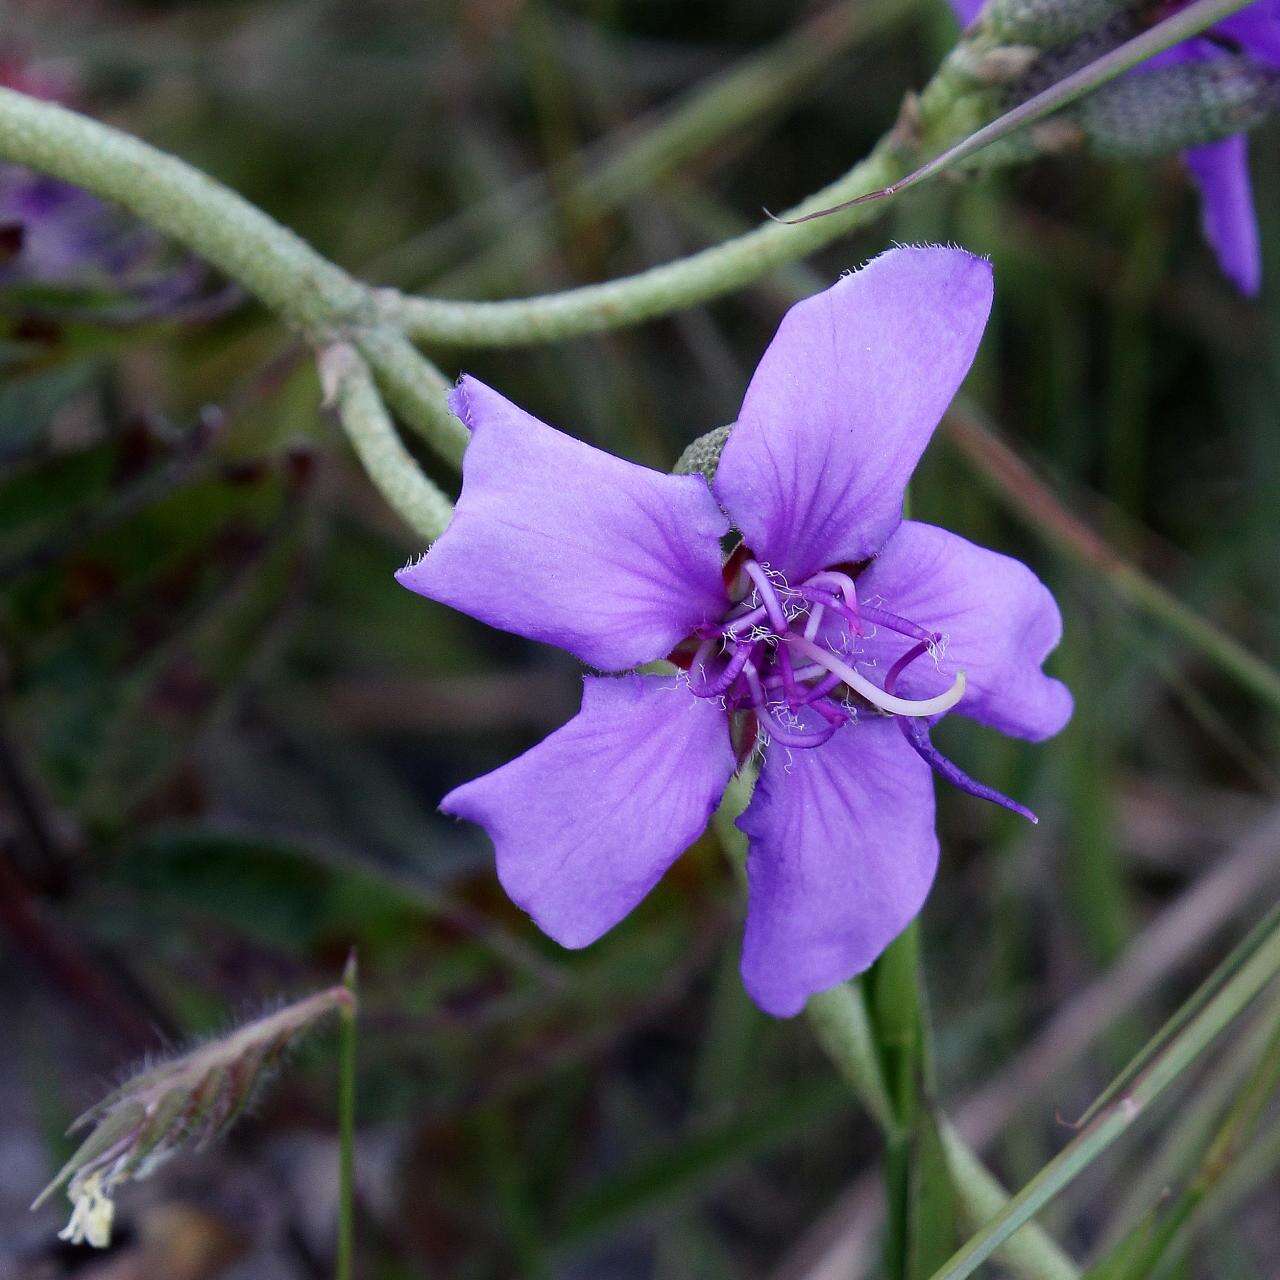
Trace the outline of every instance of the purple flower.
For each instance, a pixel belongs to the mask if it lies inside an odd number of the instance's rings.
[[[1261,287],[1262,264],[1259,232],[1253,203],[1245,134],[1240,134],[1189,149],[1183,156],[1201,196],[1203,230],[1225,274],[1245,295],[1254,296]],[[1280,70],[1280,0],[1260,0],[1212,27],[1202,36],[1184,42],[1162,53],[1129,74],[1137,74],[1162,66],[1242,55],[1270,67]],[[960,22],[968,26],[984,8],[984,0],[949,0]]]
[[[1183,156],[1201,195],[1202,224],[1206,238],[1214,250],[1224,273],[1248,296],[1256,295],[1261,288],[1262,264],[1259,232],[1251,189],[1246,135],[1239,134],[1187,150]],[[1179,44],[1146,64],[1151,67],[1233,56],[1245,56],[1280,71],[1280,0],[1260,0],[1214,26],[1204,36]]]
[[[192,258],[175,265],[162,237],[80,188],[15,165],[0,165],[0,286],[28,286],[61,290],[124,292],[142,307],[138,318],[163,313],[191,299],[204,283],[204,268]],[[76,98],[77,81],[69,69],[0,56],[0,84],[45,100],[64,101]]]
[[[1050,593],[1025,566],[930,525],[902,520],[903,489],[971,362],[991,307],[990,264],[959,250],[899,247],[790,310],[756,371],[714,477],[665,475],[612,457],[549,428],[471,377],[461,380],[451,404],[472,432],[457,511],[443,538],[397,577],[405,586],[505,630],[560,646],[595,668],[616,673],[669,655],[683,670],[674,675],[586,676],[581,713],[520,758],[446,795],[441,809],[481,824],[493,839],[503,888],[551,936],[569,948],[588,945],[626,916],[705,826],[735,768],[754,747],[764,747],[759,784],[739,824],[749,838],[749,902],[741,970],[748,992],[769,1013],[795,1015],[808,997],[865,969],[921,908],[938,861],[931,765],[973,792],[1026,811],[969,779],[930,745],[929,721],[952,708],[1005,732],[1037,741],[1060,730],[1072,712],[1069,692],[1039,668],[1060,637],[1060,616]],[[743,541],[725,564],[720,544],[732,521]]]

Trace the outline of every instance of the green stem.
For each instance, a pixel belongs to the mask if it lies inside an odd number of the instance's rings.
[[[420,341],[478,346],[503,346],[551,342],[578,335],[626,326],[715,298],[757,280],[772,269],[808,255],[878,216],[878,209],[859,206],[827,219],[792,228],[771,220],[740,237],[639,274],[540,297],[498,302],[456,302],[442,299],[404,298],[391,310],[412,338]],[[886,137],[869,156],[833,184],[814,194],[792,213],[798,216],[886,185],[901,174],[905,167],[895,144]]]
[[[803,258],[877,217],[885,197],[927,178],[1105,84],[1136,65],[1245,7],[1252,0],[1196,0],[1186,8],[962,139],[931,162],[911,173],[907,165],[916,140],[947,132],[951,117],[964,118],[957,106],[975,87],[964,65],[964,45],[941,69],[917,100],[918,119],[910,132],[892,129],[861,164],[790,211],[734,239],[679,260],[627,277],[543,296],[497,302],[465,302],[408,296],[389,308],[412,337],[425,342],[493,346],[547,342],[632,324],[709,300],[761,278],[774,268]]]
[[[932,1280],[964,1280],[1123,1134],[1280,972],[1280,926],[1273,926],[1268,937],[1225,985],[1124,1091],[1099,1111],[1085,1129],[992,1217],[986,1226],[957,1251]]]
[[[469,438],[469,432],[448,408],[449,382],[433,363],[424,356],[397,329],[382,326],[357,332],[353,339],[371,367],[389,403],[414,430],[446,461],[458,469]]]
[[[912,0],[837,0],[812,15],[770,47],[698,86],[671,105],[594,143],[538,178],[526,179],[472,207],[391,254],[387,265],[400,276],[410,264],[421,270],[425,251],[442,262],[465,245],[459,232],[489,225],[500,238],[490,249],[436,281],[436,291],[457,297],[492,290],[519,278],[519,267],[528,267],[544,247],[548,189],[570,181],[574,171],[583,173],[564,190],[563,203],[574,228],[589,225],[644,194],[693,158],[710,152],[724,140],[740,136],[770,115],[795,107],[796,96],[854,45],[904,20],[917,7]],[[608,85],[609,102],[617,102],[614,88]]]
[[[407,421],[450,462],[457,463],[465,446],[466,430],[449,414],[445,402],[446,378],[397,331],[387,331],[382,318],[382,296],[324,258],[301,238],[225,186],[182,161],[120,131],[54,104],[0,87],[0,156],[77,185],[115,202],[213,264],[318,344],[347,335],[359,344]],[[406,490],[414,487],[412,477],[395,483]],[[394,451],[385,451],[383,481],[388,480],[386,466]]]
[[[860,194],[842,204],[796,216],[792,220],[825,218],[842,212],[849,207],[890,198],[951,168],[1002,139],[1071,104],[1144,61],[1201,32],[1251,4],[1255,0],[1196,0],[1179,12],[1106,53],[972,133],[913,172],[879,190]]]
[[[850,1085],[891,1144],[904,1136],[893,1106],[861,986],[848,982],[811,997],[804,1011],[817,1039],[844,1080]],[[998,1182],[959,1134],[945,1120],[940,1122],[949,1164],[967,1175],[955,1177],[956,1192],[967,1214],[983,1220],[1008,1200]],[[1024,1226],[1000,1257],[1023,1280],[1076,1280],[1078,1273],[1043,1229],[1033,1223]],[[746,838],[735,823],[750,801],[754,776],[749,770],[732,778],[723,801],[713,818],[713,826],[735,872],[745,880]]]
[[[897,1139],[899,1127],[875,1043],[862,988],[855,983],[845,983],[810,998],[804,1012],[820,1044],[840,1074],[855,1091],[888,1140]]]
[[[1006,1206],[1009,1199],[1008,1192],[975,1155],[949,1120],[939,1117],[938,1131],[967,1228],[974,1231]],[[999,1255],[1001,1261],[1011,1271],[1028,1280],[1078,1280],[1079,1270],[1046,1232],[1033,1223],[1028,1223],[1005,1242]]]
[[[0,156],[82,187],[129,209],[145,222],[192,249],[260,298],[268,307],[313,334],[346,322],[373,320],[372,294],[367,288],[242,197],[181,160],[120,131],[55,104],[0,87]]]
[[[441,535],[452,516],[452,506],[445,494],[424,474],[399,437],[377,389],[370,366],[350,343],[333,343],[320,354],[320,371],[327,402],[337,410],[340,421],[370,478],[391,507],[428,543]]]
[[[343,984],[351,995],[351,1000],[341,1011],[339,1063],[339,1130],[340,1152],[338,1232],[334,1280],[352,1280],[354,1272],[355,1206],[355,1132],[357,1049],[357,962],[354,949],[348,960],[343,977]]]

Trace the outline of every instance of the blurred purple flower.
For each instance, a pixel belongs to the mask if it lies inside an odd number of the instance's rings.
[[[205,269],[192,257],[175,264],[163,238],[80,188],[17,166],[0,164],[0,286],[22,285],[128,294],[130,319],[160,314],[191,300],[204,284]],[[54,102],[75,98],[77,81],[63,64],[39,64],[12,57],[0,57],[0,84]]]
[[[1262,264],[1259,233],[1252,196],[1245,134],[1240,134],[1190,149],[1183,156],[1201,195],[1203,229],[1225,273],[1245,295],[1255,295],[1261,287]],[[1280,0],[1260,0],[1209,29],[1203,36],[1181,43],[1131,72],[1136,75],[1161,66],[1243,55],[1269,67],[1280,70]],[[983,0],[949,0],[961,24],[970,24],[984,8]]]
[[[1183,156],[1201,195],[1203,232],[1217,255],[1223,271],[1245,295],[1256,296],[1261,286],[1262,262],[1259,232],[1251,189],[1246,135],[1239,134],[1187,150]],[[1280,0],[1260,0],[1210,29],[1204,36],[1182,43],[1151,61],[1151,67],[1242,55],[1280,71]]]
[[[677,675],[588,676],[578,717],[514,761],[449,793],[441,809],[483,825],[493,839],[503,888],[551,936],[569,948],[588,945],[626,916],[705,826],[737,764],[756,744],[765,746],[760,781],[739,825],[749,838],[749,902],[741,973],[750,995],[771,1014],[795,1015],[808,997],[865,969],[922,907],[938,858],[930,765],[969,791],[1027,812],[965,776],[929,743],[928,720],[952,708],[1005,732],[1037,741],[1058,731],[1071,715],[1070,693],[1039,668],[1060,637],[1061,619],[1050,593],[1026,567],[938,528],[901,519],[904,486],[971,362],[990,312],[990,264],[957,249],[899,247],[790,310],[755,373],[713,480],[648,471],[552,430],[473,378],[462,378],[451,404],[472,432],[456,515],[428,554],[396,575],[405,586],[507,631],[560,646],[601,671],[621,672],[668,655],[686,670]],[[731,523],[744,539],[725,565],[720,544]]]
[[[0,166],[0,225],[20,230],[20,248],[10,261],[0,269],[0,281],[72,286],[108,283],[124,277],[155,250],[155,238],[136,226],[122,227],[119,217],[94,197],[81,189],[16,166]]]

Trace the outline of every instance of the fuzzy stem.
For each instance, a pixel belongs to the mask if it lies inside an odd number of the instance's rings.
[[[447,402],[449,383],[433,363],[420,353],[398,330],[383,326],[355,334],[356,344],[372,369],[387,400],[408,426],[412,428],[446,461],[458,468],[470,433],[449,410]]]
[[[355,1209],[355,1139],[357,1016],[357,959],[353,949],[344,970],[343,983],[352,998],[341,1010],[339,1062],[339,1133],[340,1149],[338,1230],[335,1269],[335,1280],[353,1280]]]
[[[230,189],[182,161],[120,131],[55,104],[0,87],[0,156],[82,187],[127,208],[144,221],[193,250],[258,296],[267,306],[313,335],[342,323],[373,320],[372,292],[297,236]]]
[[[1137,64],[1244,8],[1252,0],[1195,0],[1185,10],[1098,59],[981,129],[947,136],[951,118],[965,118],[957,106],[974,89],[958,58],[948,59],[915,103],[915,120],[909,130],[892,129],[861,163],[790,211],[742,235],[679,260],[627,277],[549,295],[497,302],[465,302],[409,296],[387,306],[413,339],[430,342],[493,346],[546,342],[629,325],[709,300],[757,280],[776,267],[799,260],[877,217],[883,197],[947,168],[1110,81]],[[936,135],[951,145],[922,168],[912,170],[913,151]]]
[[[441,535],[452,516],[452,506],[445,494],[424,474],[399,437],[377,389],[369,364],[350,343],[333,343],[320,354],[320,372],[327,403],[333,406],[364,468],[387,502],[414,531],[430,542]]]
[[[770,270],[810,254],[878,216],[879,209],[858,206],[826,219],[794,228],[769,220],[746,234],[690,256],[634,275],[541,297],[497,302],[460,302],[428,298],[404,298],[391,310],[412,338],[423,341],[480,346],[501,346],[551,342],[582,334],[627,326],[715,298],[759,279]],[[794,211],[792,216],[808,213],[889,184],[907,170],[896,145],[886,137],[869,156],[834,183],[813,195]]]

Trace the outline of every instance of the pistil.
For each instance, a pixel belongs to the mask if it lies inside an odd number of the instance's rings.
[[[933,698],[918,700],[900,698],[874,685],[851,665],[829,650],[799,635],[792,633],[781,638],[789,645],[829,671],[839,676],[846,685],[882,711],[901,716],[926,717],[944,713],[956,705],[963,696],[967,682],[964,672],[958,672],[950,688]]]

